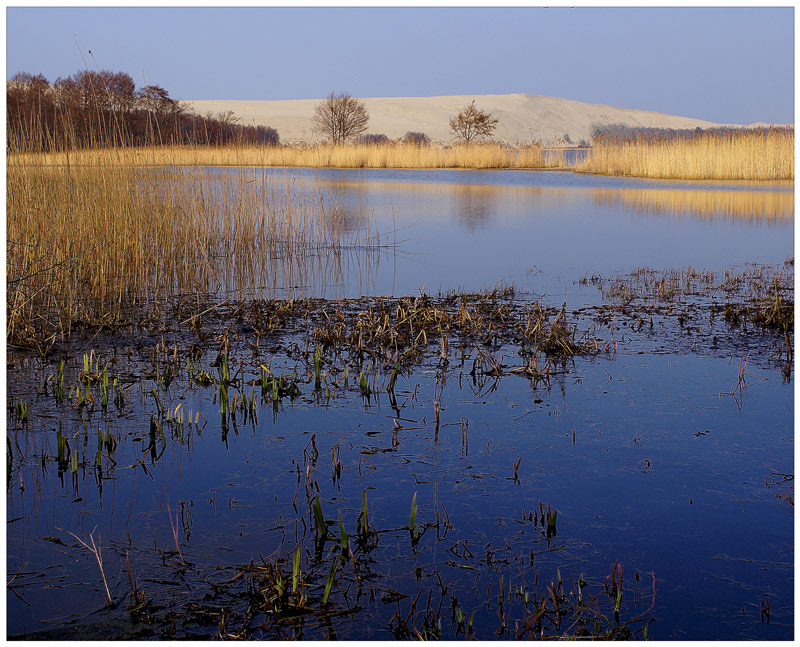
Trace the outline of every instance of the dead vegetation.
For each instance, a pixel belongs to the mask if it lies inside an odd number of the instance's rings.
[[[166,301],[184,294],[225,294],[246,289],[268,295],[276,285],[313,284],[317,275],[333,276],[347,251],[376,245],[368,226],[343,225],[343,210],[280,180],[246,176],[242,170],[231,174],[209,174],[199,169],[189,172],[161,169],[139,170],[117,166],[24,167],[11,164],[8,171],[7,216],[7,341],[47,352],[57,338],[66,338],[75,326],[115,327],[143,316],[155,316]]]

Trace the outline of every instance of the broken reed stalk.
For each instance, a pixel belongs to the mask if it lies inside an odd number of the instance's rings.
[[[178,510],[176,509],[175,521],[173,522],[172,516],[170,511],[169,504],[167,504],[168,517],[169,519],[172,533],[176,549],[181,561],[184,565],[186,562],[183,556],[179,544],[177,523],[178,525]]]
[[[96,545],[93,537],[93,533],[96,528],[96,526],[89,535],[89,539],[91,543],[91,548],[88,544],[73,533],[67,530],[64,531],[72,536],[82,545],[94,555],[98,564],[103,582],[105,595],[108,607],[113,605],[113,601],[108,587],[103,565],[101,551],[99,545]],[[98,532],[98,541],[100,541],[100,536]]]

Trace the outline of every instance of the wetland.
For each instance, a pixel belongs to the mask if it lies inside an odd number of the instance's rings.
[[[642,180],[551,171],[269,169],[234,167],[120,169],[98,179],[91,168],[9,168],[9,340],[7,358],[7,628],[10,639],[138,638],[475,639],[575,637],[675,639],[791,639],[794,633],[793,466],[794,193],[792,183]],[[48,198],[69,195],[64,223]]]

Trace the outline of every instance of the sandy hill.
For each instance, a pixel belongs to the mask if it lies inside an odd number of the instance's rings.
[[[495,134],[496,138],[512,144],[526,144],[536,139],[546,145],[568,145],[590,140],[595,127],[618,123],[629,127],[691,128],[706,128],[720,125],[706,121],[658,113],[528,94],[468,95],[410,98],[370,98],[362,99],[370,114],[368,133],[384,134],[393,139],[401,137],[408,131],[423,132],[439,143],[452,141],[448,120],[474,99],[477,107],[492,113],[499,121]],[[264,101],[228,100],[194,100],[184,102],[190,111],[203,115],[231,111],[246,125],[263,125],[275,128],[285,143],[310,142],[320,138],[312,132],[310,120],[318,100],[286,100]]]

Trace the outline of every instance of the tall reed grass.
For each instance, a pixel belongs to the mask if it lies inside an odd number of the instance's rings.
[[[510,148],[498,144],[462,145],[447,147],[398,143],[377,145],[313,146],[185,146],[88,149],[42,154],[21,154],[13,156],[15,163],[36,163],[50,165],[112,164],[116,165],[231,166],[294,167],[437,169],[442,168],[489,169],[555,168],[564,166],[563,152],[544,150],[538,147]]]
[[[45,167],[10,164],[7,175],[7,339],[12,343],[47,346],[78,322],[112,326],[127,322],[135,306],[158,308],[162,300],[181,295],[214,293],[248,288],[267,292],[278,285],[304,285],[318,277],[333,281],[343,251],[352,245],[371,245],[369,226],[353,226],[353,214],[347,214],[337,205],[324,204],[315,191],[307,192],[296,186],[239,169],[211,175],[200,169],[139,169],[114,165]]]
[[[792,128],[727,130],[723,132],[706,131],[688,136],[670,137],[650,137],[644,136],[628,138],[600,137],[595,141],[591,153],[586,160],[576,166],[575,170],[581,172],[663,179],[730,180],[794,180],[794,133]]]

